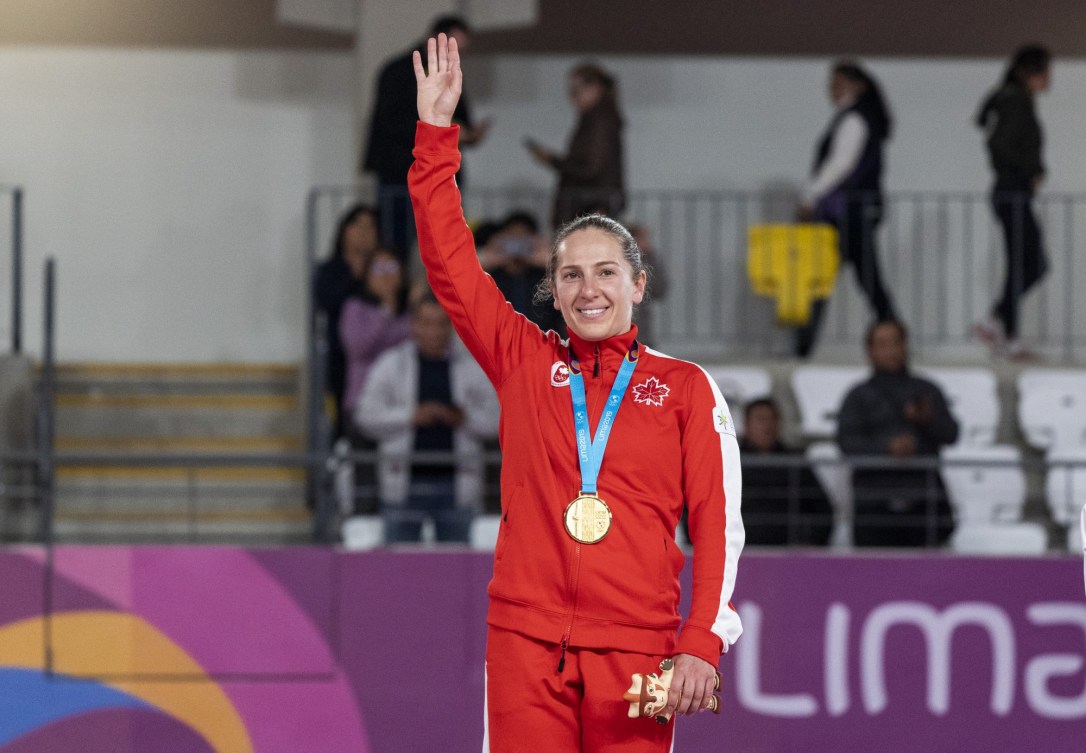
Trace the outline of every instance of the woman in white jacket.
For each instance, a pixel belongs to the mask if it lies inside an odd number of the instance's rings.
[[[360,431],[378,442],[380,456],[378,471],[379,494],[384,517],[386,542],[418,540],[423,519],[433,517],[438,541],[467,541],[471,520],[481,507],[484,474],[483,441],[496,437],[499,417],[498,398],[484,373],[468,353],[453,347],[453,331],[447,315],[434,298],[428,296],[414,305],[412,312],[412,339],[385,352],[375,363],[356,404],[354,419]],[[429,457],[413,461],[413,453],[426,453]],[[455,458],[449,463],[440,462],[442,453]]]

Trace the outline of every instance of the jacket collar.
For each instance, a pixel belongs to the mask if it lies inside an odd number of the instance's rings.
[[[572,355],[580,360],[582,367],[593,362],[598,347],[601,359],[607,365],[614,362],[614,355],[620,359],[625,357],[638,333],[637,325],[632,325],[627,332],[599,341],[591,341],[581,338],[571,331],[568,335],[568,346]]]

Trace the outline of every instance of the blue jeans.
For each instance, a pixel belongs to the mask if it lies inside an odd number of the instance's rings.
[[[430,478],[411,482],[407,499],[403,505],[384,505],[382,511],[385,527],[385,543],[420,541],[422,523],[428,517],[434,520],[437,541],[468,543],[471,523],[474,515],[472,510],[457,508],[455,502],[455,485],[453,477],[443,478]]]

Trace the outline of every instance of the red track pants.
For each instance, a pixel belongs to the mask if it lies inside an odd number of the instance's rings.
[[[674,721],[662,726],[651,719],[628,717],[629,703],[621,698],[630,685],[633,672],[654,672],[664,657],[611,650],[567,648],[561,673],[557,671],[562,652],[559,646],[499,628],[489,627],[486,654],[486,732],[483,753],[666,753],[671,749]]]

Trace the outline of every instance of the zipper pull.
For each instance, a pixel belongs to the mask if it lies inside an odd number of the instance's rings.
[[[562,673],[563,669],[564,669],[565,657],[567,646],[567,642],[564,638],[561,643],[561,652],[559,662],[557,668],[557,673]]]
[[[599,348],[597,345],[595,348],[595,361],[593,371],[593,376],[598,378],[600,374],[600,353]]]

